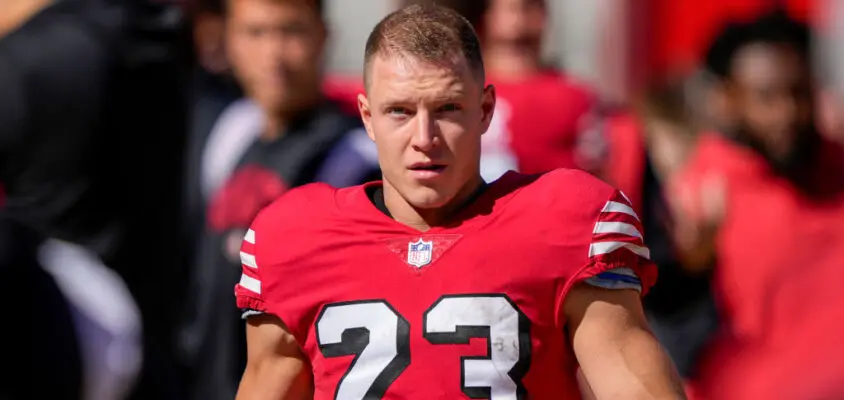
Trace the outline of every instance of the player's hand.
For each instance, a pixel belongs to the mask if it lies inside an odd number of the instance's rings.
[[[669,192],[668,201],[672,212],[673,222],[671,229],[674,237],[675,245],[680,253],[685,266],[691,270],[697,272],[703,271],[710,266],[715,254],[715,243],[718,231],[722,225],[727,213],[727,185],[726,180],[721,174],[709,174],[697,183],[685,182],[676,182],[673,190]]]

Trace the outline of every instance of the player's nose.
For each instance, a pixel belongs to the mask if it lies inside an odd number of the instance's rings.
[[[438,127],[435,119],[429,112],[419,112],[416,117],[416,128],[411,139],[411,144],[416,151],[427,152],[435,148],[439,141],[439,136]]]

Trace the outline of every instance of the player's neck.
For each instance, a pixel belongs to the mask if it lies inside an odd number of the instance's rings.
[[[502,46],[490,46],[484,49],[484,62],[488,75],[498,80],[517,80],[537,74],[541,71],[540,55],[536,50],[523,47],[500,45]]]
[[[423,232],[428,231],[430,228],[447,224],[453,216],[471,201],[486,184],[479,175],[467,183],[450,202],[442,207],[430,209],[418,209],[409,204],[393,187],[388,184],[383,186],[384,202],[392,218],[398,222]]]

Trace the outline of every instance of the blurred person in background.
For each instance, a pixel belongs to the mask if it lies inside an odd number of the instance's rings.
[[[212,77],[230,77],[229,73],[231,68],[227,59],[225,49],[225,24],[223,12],[223,0],[199,0],[194,2],[191,10],[192,34],[197,66],[199,70],[206,73]],[[235,84],[229,79],[223,79],[226,84]]]
[[[33,299],[28,317],[33,321],[31,336],[4,344],[32,343],[33,351],[29,376],[11,379],[9,392],[20,398],[105,399],[139,398],[178,399],[172,364],[173,303],[181,300],[178,240],[171,227],[178,214],[179,157],[184,130],[181,18],[178,10],[166,2],[44,1],[14,0],[0,3],[0,94],[0,177],[6,197],[2,206],[2,226],[18,230],[4,238],[3,248],[14,250],[10,259],[4,253],[2,282],[15,285],[4,292],[30,294]],[[175,293],[177,297],[162,299],[160,292]],[[172,279],[159,281],[163,272]]]
[[[508,170],[517,170],[524,173],[536,173],[558,168],[581,168],[597,174],[601,173],[603,160],[606,154],[606,145],[600,125],[599,105],[595,95],[591,89],[543,61],[542,50],[548,19],[548,4],[543,0],[408,0],[407,3],[434,3],[454,9],[472,22],[481,39],[489,82],[495,85],[498,96],[497,110],[491,127],[483,139],[482,173],[485,179],[493,180]]]
[[[825,0],[821,2],[824,12],[820,18],[829,20],[829,27],[824,31],[825,39],[824,45],[815,47],[826,73],[828,85],[822,97],[823,115],[825,130],[830,138],[844,145],[844,2],[836,0]]]
[[[692,377],[699,352],[717,324],[717,317],[709,288],[708,274],[691,273],[682,266],[673,241],[673,221],[668,204],[666,185],[683,166],[694,146],[699,128],[698,113],[692,109],[697,106],[689,91],[687,80],[677,77],[654,84],[645,94],[639,105],[631,112],[617,113],[606,120],[606,128],[612,156],[607,163],[606,178],[626,194],[643,222],[645,242],[651,250],[651,258],[658,267],[660,279],[643,301],[652,329],[673,359],[683,377]]]
[[[712,283],[721,320],[718,334],[707,347],[693,382],[696,396],[705,399],[831,399],[844,397],[844,347],[840,339],[844,331],[844,311],[839,298],[844,279],[844,230],[844,158],[840,147],[825,140],[817,130],[814,79],[809,59],[810,35],[808,28],[779,12],[750,21],[728,24],[715,39],[706,56],[706,66],[717,79],[713,98],[723,124],[719,134],[703,135],[683,169],[672,179],[670,200],[675,211],[675,239],[685,267],[698,273],[714,266]]]
[[[232,288],[239,278],[240,244],[249,225],[260,210],[290,188],[315,181],[343,187],[379,177],[376,152],[361,126],[360,117],[345,114],[338,105],[326,99],[322,91],[322,63],[327,33],[323,15],[323,2],[318,0],[228,0],[224,3],[226,52],[234,75],[248,98],[233,104],[230,108],[239,107],[238,117],[225,110],[210,135],[203,150],[202,166],[218,169],[212,180],[200,182],[208,199],[207,213],[193,272],[190,302],[181,341],[186,361],[193,372],[193,397],[203,399],[232,399],[246,361],[244,329],[237,309],[231,302]]]
[[[820,113],[819,117],[822,123],[821,133],[832,141],[834,141],[844,145],[844,92],[840,88],[832,87],[827,87],[820,95],[819,101]]]
[[[31,322],[18,329],[7,330],[6,339],[0,342],[0,356],[7,366],[17,365],[9,373],[0,375],[0,399],[20,399],[49,396],[66,399],[81,399],[82,381],[81,364],[76,334],[68,302],[54,280],[38,263],[37,250],[44,237],[31,228],[10,216],[5,206],[9,178],[5,176],[7,154],[16,150],[15,142],[24,134],[24,109],[19,103],[23,94],[16,76],[11,75],[12,62],[17,55],[9,50],[9,43],[15,41],[6,36],[16,31],[32,17],[50,5],[50,1],[35,1],[19,0],[0,4],[0,90],[5,90],[0,102],[0,293],[5,304],[11,304],[21,300],[20,282],[26,282],[24,289]],[[53,378],[49,388],[32,387],[31,379],[41,373]],[[20,343],[32,343],[25,354],[30,359],[18,359]],[[38,361],[55,356],[54,362],[42,364]]]
[[[239,101],[243,94],[232,73],[225,51],[225,28],[223,10],[223,0],[197,0],[190,9],[191,22],[195,61],[190,89],[190,128],[184,161],[185,169],[183,213],[185,244],[187,249],[196,249],[205,221],[205,212],[210,195],[229,174],[247,145],[255,138],[251,133],[260,130],[260,110],[253,105],[242,106]],[[241,133],[231,133],[236,137],[243,137],[241,142],[228,142],[221,145],[209,145],[209,140],[220,135],[218,131],[225,132],[237,128]],[[205,151],[209,147],[215,148],[213,152]]]

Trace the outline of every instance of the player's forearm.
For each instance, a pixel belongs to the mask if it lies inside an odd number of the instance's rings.
[[[681,380],[672,362],[651,333],[643,329],[638,329],[633,331],[629,331],[623,338],[619,338],[618,345],[613,353],[605,354],[605,362],[601,370],[591,374],[587,374],[587,378],[597,400],[610,399],[635,400],[654,399],[678,400],[686,398]]]

